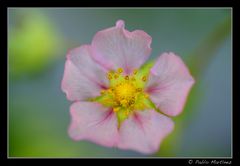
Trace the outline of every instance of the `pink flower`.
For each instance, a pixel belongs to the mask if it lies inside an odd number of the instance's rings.
[[[75,140],[88,140],[107,147],[117,147],[121,149],[128,149],[138,151],[142,153],[149,154],[156,152],[159,148],[161,142],[169,133],[173,131],[174,124],[169,116],[175,116],[182,112],[189,91],[194,83],[194,80],[180,57],[172,53],[164,53],[157,59],[155,64],[151,63],[143,64],[148,58],[151,52],[150,46],[152,39],[148,34],[141,30],[137,30],[130,32],[124,28],[124,21],[118,20],[116,26],[98,32],[94,37],[91,45],[83,45],[70,51],[67,56],[62,84],[62,89],[66,94],[68,99],[74,102],[71,106],[70,111],[72,119],[71,124],[68,131],[71,138]]]

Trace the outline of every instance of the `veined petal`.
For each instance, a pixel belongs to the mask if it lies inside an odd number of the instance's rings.
[[[136,112],[121,124],[120,131],[119,130],[120,136],[118,146],[120,148],[125,149],[129,149],[141,152],[146,154],[150,154],[156,152],[159,148],[161,141],[173,130],[174,126],[174,125],[173,121],[169,118],[153,110],[148,110],[144,111],[138,111]]]
[[[180,57],[171,52],[169,53],[165,53],[160,56],[155,64],[150,71],[149,79],[146,90],[150,95],[151,100],[155,103],[160,110],[164,113],[171,116],[175,116],[179,114],[183,109],[187,96],[191,88],[195,81],[189,72],[187,68],[183,62]]]
[[[72,119],[71,124],[69,128],[69,136],[75,140],[89,140],[95,143],[105,146],[111,147],[116,145],[118,141],[117,119],[116,116],[113,111],[108,108],[104,107],[100,104],[91,102],[76,102],[71,105],[70,111]]]
[[[108,82],[106,78],[106,73],[103,68],[92,59],[90,55],[90,46],[85,45],[80,47],[79,47],[72,50],[68,53],[67,58],[65,65],[64,76],[63,75],[62,85],[62,89],[67,95],[68,99],[73,101],[76,100],[85,100],[91,97],[95,97],[99,95],[100,95],[100,90],[105,88],[108,86]]]
[[[152,39],[148,34],[141,30],[137,30],[130,32],[124,28],[124,23],[122,20],[118,20],[115,27],[109,28],[98,32],[94,37],[92,43],[93,52],[93,56],[97,61],[108,69],[116,70],[118,68],[124,68],[124,73],[128,74],[136,68],[138,68],[146,61],[149,56],[151,52],[150,46]]]

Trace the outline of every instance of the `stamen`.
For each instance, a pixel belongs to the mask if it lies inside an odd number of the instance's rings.
[[[135,101],[134,100],[130,100],[129,104],[131,105],[135,103]]]
[[[146,82],[147,81],[147,77],[145,76],[143,76],[142,79],[142,81]]]
[[[123,72],[123,68],[118,68],[117,72],[120,74]]]
[[[107,77],[110,81],[112,78],[112,74],[110,72],[107,74]]]
[[[115,74],[114,77],[116,79],[120,76],[117,74]]]
[[[139,81],[143,81],[146,82],[148,78],[148,75],[137,77],[138,70],[134,69],[132,73],[130,75],[122,74],[125,70],[122,68],[118,68],[117,70],[113,71],[109,71],[107,74],[107,79],[108,77],[110,84],[111,82],[109,89],[103,90],[100,91],[101,95],[105,95],[108,97],[107,98],[100,101],[104,103],[102,104],[110,105],[113,109],[114,112],[119,112],[117,111],[123,110],[125,115],[128,116],[133,110],[138,109],[142,110],[146,108],[145,104],[143,104],[143,100],[142,97],[149,98],[148,94],[144,92],[142,85]]]

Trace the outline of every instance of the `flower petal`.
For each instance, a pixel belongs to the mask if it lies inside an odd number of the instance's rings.
[[[105,88],[108,86],[108,82],[106,77],[106,73],[103,68],[92,59],[90,55],[90,46],[85,45],[74,49],[68,53],[67,58],[65,65],[65,69],[63,78],[62,83],[62,90],[67,94],[67,98],[70,100],[85,100],[91,97],[94,97],[100,95],[100,90]]]
[[[190,74],[187,68],[183,62],[180,57],[171,52],[169,53],[165,53],[160,56],[155,64],[151,69],[146,91],[150,94],[151,99],[162,112],[170,116],[174,116],[178,115],[182,111],[188,94],[192,86],[195,82],[193,78]]]
[[[124,27],[124,23],[122,20],[118,20],[115,27],[109,28],[98,32],[94,37],[92,43],[92,47],[94,52],[93,57],[100,63],[105,66],[108,70],[113,69],[111,70],[115,70],[118,68],[124,68],[126,74],[129,74],[133,69],[138,68],[146,61],[149,56],[151,52],[150,46],[152,39],[148,34],[141,30],[136,30],[132,32],[127,31]]]
[[[169,118],[153,110],[147,110],[145,111],[138,111],[122,123],[120,130],[120,137],[118,145],[119,148],[126,149],[130,149],[141,152],[146,154],[150,154],[156,152],[159,148],[161,141],[173,130],[174,126],[174,125],[173,121]]]
[[[77,140],[89,140],[95,143],[97,143],[101,145],[111,147],[116,145],[118,141],[117,119],[116,118],[114,112],[108,108],[102,106],[98,103],[88,102],[76,102],[71,106],[70,111],[72,119],[71,124],[69,130],[69,134],[72,139]]]

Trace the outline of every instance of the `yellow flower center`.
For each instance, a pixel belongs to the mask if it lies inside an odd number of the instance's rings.
[[[128,107],[135,103],[136,92],[136,87],[131,82],[127,81],[128,82],[121,83],[117,85],[113,88],[114,90],[114,95],[115,99],[120,105],[124,107]]]
[[[130,74],[128,75],[125,74],[123,69],[121,68],[120,68],[115,71],[109,71],[106,76],[108,78],[109,82],[109,88],[105,90],[102,90],[100,96],[93,100],[98,102],[104,105],[104,106],[112,108],[114,112],[116,112],[119,122],[121,122],[127,118],[128,118],[129,114],[133,113],[134,110],[138,111],[145,110],[150,108],[154,108],[154,107],[148,96],[150,96],[145,92],[144,91],[144,87],[147,81],[148,77],[148,72],[141,70],[140,71],[136,69]]]
[[[108,96],[103,100],[101,100],[102,103],[106,105],[110,103],[114,110],[116,112],[120,110],[120,108],[124,108],[126,110],[131,111],[135,109],[143,109],[143,107],[139,107],[143,105],[144,104],[139,103],[143,97],[146,98],[148,96],[142,89],[143,84],[147,81],[147,76],[138,76],[138,71],[137,69],[133,70],[133,74],[127,75],[123,74],[124,69],[120,68],[116,70],[118,71],[111,71],[107,73],[107,78],[109,79],[110,85],[109,89],[105,90],[103,90],[100,94]]]

